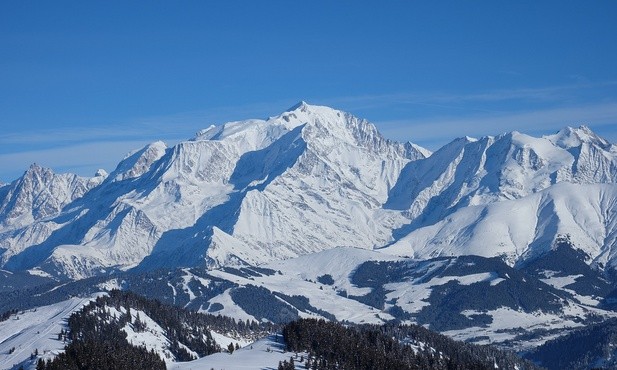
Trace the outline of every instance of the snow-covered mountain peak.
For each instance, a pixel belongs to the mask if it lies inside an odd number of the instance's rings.
[[[22,177],[22,178],[33,179],[39,179],[43,182],[46,177],[53,175],[53,171],[50,169],[42,166],[36,163],[32,163],[29,167],[24,173]]]
[[[102,169],[98,169],[95,174],[95,177],[100,177],[105,178],[109,175],[106,170]]]
[[[567,149],[578,147],[585,143],[597,146],[605,150],[611,150],[612,144],[605,139],[599,136],[588,127],[584,125],[582,125],[577,128],[569,127],[570,126],[564,128],[555,134],[551,135],[545,136],[546,139],[550,140],[553,144],[562,148]]]
[[[309,104],[306,101],[302,100],[286,110],[286,112],[290,112],[298,110],[306,110],[309,108]]]
[[[348,113],[325,106],[311,105],[303,101],[280,114],[264,120],[255,119],[249,120],[228,122],[219,126],[211,126],[198,132],[194,141],[217,141],[233,145],[239,148],[241,153],[263,149],[270,145],[288,133],[302,126],[302,139],[311,145],[327,151],[334,146],[344,143],[351,146],[382,152],[389,146],[397,147],[396,151],[400,153],[405,157],[411,159],[424,158],[431,152],[418,146],[407,146],[393,142],[382,137],[374,125],[365,120],[356,117]]]
[[[44,170],[46,169],[35,162],[33,163],[32,163],[26,171],[26,173],[31,172],[39,172]]]
[[[228,122],[199,131],[195,137],[169,148],[162,142],[153,143],[128,155],[109,176],[100,170],[91,180],[56,174],[37,165],[31,166],[22,179],[0,189],[0,247],[6,249],[0,262],[3,267],[17,269],[52,265],[62,274],[90,275],[113,266],[122,269],[140,264],[144,269],[167,266],[223,265],[234,259],[257,263],[292,257],[339,246],[353,246],[371,249],[394,243],[417,230],[433,225],[469,206],[481,206],[528,197],[562,182],[577,184],[617,183],[617,151],[603,149],[608,143],[586,128],[566,129],[551,137],[536,138],[515,131],[476,139],[467,136],[454,140],[434,153],[411,143],[400,143],[384,138],[370,122],[336,109],[301,102],[290,109],[270,118]],[[586,144],[567,149],[564,143],[573,138]],[[516,248],[525,248],[523,239]],[[85,194],[83,201],[72,202]]]
[[[149,170],[151,165],[161,158],[165,153],[167,147],[165,143],[161,141],[158,141],[147,145],[141,149],[130,153],[121,161],[109,177],[113,181],[122,181],[128,179],[135,178],[145,173]]]
[[[411,150],[416,151],[426,158],[432,155],[433,152],[430,150],[412,142],[407,142],[405,145],[411,148]]]
[[[95,179],[83,178],[73,174],[56,174],[50,169],[34,163],[25,171],[24,175],[10,184],[2,187],[0,191],[0,230],[18,228],[40,219],[58,214],[64,206],[76,199],[81,197],[92,188],[99,185],[101,181]]]
[[[340,145],[347,145],[371,152],[384,154],[394,158],[400,156],[412,160],[424,158],[430,155],[430,151],[411,143],[407,144],[398,143],[384,138],[374,125],[366,120],[358,118],[349,113],[326,106],[312,105],[305,102],[301,102],[278,117],[290,123],[305,124],[302,135],[310,147],[319,147],[322,152],[327,152]]]

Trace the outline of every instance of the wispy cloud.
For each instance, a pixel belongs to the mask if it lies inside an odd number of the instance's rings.
[[[280,102],[261,103],[233,106],[226,106],[216,107],[208,110],[184,112],[175,114],[144,117],[97,125],[92,124],[76,127],[55,127],[47,129],[31,130],[16,130],[0,133],[0,146],[7,145],[18,145],[27,144],[25,150],[34,145],[46,145],[52,147],[79,144],[86,142],[124,142],[132,140],[139,141],[147,140],[154,141],[159,140],[176,141],[190,139],[196,132],[213,124],[220,124],[232,120],[238,120],[252,118],[267,118],[268,113],[273,114],[282,110],[281,107],[292,106],[291,99]]]
[[[466,136],[473,136],[478,137],[490,135],[495,135],[511,131],[519,131],[533,135],[546,134],[556,131],[566,126],[573,126],[588,125],[593,129],[605,135],[608,140],[614,142],[617,138],[617,102],[582,105],[574,107],[564,107],[541,109],[530,111],[493,114],[480,114],[461,117],[457,116],[447,116],[431,118],[407,119],[377,122],[380,131],[387,137],[402,140],[410,140],[419,144],[435,149],[457,137]]]
[[[617,81],[591,82],[584,81],[572,84],[552,86],[506,89],[498,89],[477,93],[418,92],[409,92],[393,94],[361,95],[338,97],[323,100],[325,103],[335,105],[341,104],[346,106],[350,109],[366,109],[383,108],[401,105],[419,105],[434,106],[452,109],[472,111],[498,112],[498,110],[469,105],[469,103],[489,103],[515,101],[543,103],[567,100],[576,98],[600,89],[617,88]]]

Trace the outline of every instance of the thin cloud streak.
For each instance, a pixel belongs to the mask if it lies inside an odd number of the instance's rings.
[[[0,134],[0,145],[21,144],[33,144],[56,143],[60,144],[73,142],[94,141],[104,141],[108,140],[112,141],[117,139],[131,137],[138,134],[138,130],[125,127],[109,127],[79,128],[59,128],[33,131],[19,132],[13,132]]]
[[[261,117],[265,119],[264,112],[281,112],[286,103],[290,106],[295,103],[282,102],[249,104],[242,106],[226,106],[200,111],[193,111],[167,115],[138,118],[116,123],[85,127],[60,127],[49,129],[33,131],[21,131],[7,132],[0,134],[0,146],[13,145],[46,145],[50,147],[60,147],[79,144],[85,142],[105,142],[136,141],[150,140],[179,141],[189,139],[200,130],[208,127],[213,124],[218,125],[229,121]],[[10,148],[14,151],[20,148]]]
[[[430,119],[417,119],[386,121],[376,123],[383,135],[396,140],[408,140],[423,145],[430,144],[430,149],[435,149],[457,137],[468,136],[478,137],[496,135],[511,131],[518,131],[531,134],[549,134],[567,126],[589,125],[592,129],[607,128],[610,134],[605,137],[614,143],[617,129],[617,102],[607,103],[564,108],[556,108],[524,112],[513,112],[508,114],[480,115],[462,117],[445,117]]]
[[[581,95],[585,90],[617,87],[617,81],[607,81],[609,82],[586,83],[530,88],[500,89],[480,93],[460,94],[436,92],[428,93],[407,93],[337,97],[325,100],[327,104],[338,105],[346,105],[354,109],[381,108],[405,104],[435,106],[456,109],[496,112],[495,110],[474,108],[475,107],[444,105],[448,103],[494,102],[517,101],[540,101],[544,102],[555,101],[561,101],[565,98]]]

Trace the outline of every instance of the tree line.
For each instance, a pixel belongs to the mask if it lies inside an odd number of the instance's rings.
[[[345,326],[339,323],[313,319],[302,319],[288,324],[282,329],[288,351],[299,352],[309,352],[305,365],[307,369],[321,370],[340,369],[352,370],[366,369],[383,370],[390,369],[485,370],[498,368],[503,369],[538,369],[535,365],[512,354],[498,350],[492,347],[475,345],[456,341],[418,326],[412,325],[375,325]],[[291,363],[285,361],[280,364],[279,369],[291,368]]]

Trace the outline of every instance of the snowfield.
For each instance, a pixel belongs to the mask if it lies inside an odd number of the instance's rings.
[[[8,369],[17,368],[22,365],[26,368],[34,368],[39,357],[45,359],[52,358],[63,350],[66,343],[58,339],[58,333],[68,328],[66,320],[74,312],[79,310],[94,298],[72,298],[72,299],[48,306],[40,307],[13,315],[7,320],[0,323],[0,369]],[[38,350],[38,357],[30,358]],[[15,349],[9,354],[13,348]]]
[[[279,361],[289,360],[293,356],[296,364],[296,369],[304,369],[304,364],[299,361],[301,356],[306,358],[306,353],[301,353],[285,352],[282,335],[274,335],[255,342],[235,351],[231,354],[224,352],[211,355],[194,361],[182,363],[175,363],[167,368],[173,370],[210,369],[220,370],[227,369],[239,369],[264,370],[277,369]]]

